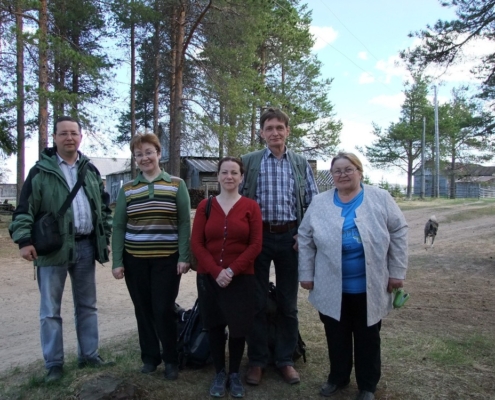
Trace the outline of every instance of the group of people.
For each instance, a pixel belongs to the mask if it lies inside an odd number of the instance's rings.
[[[95,261],[108,262],[111,231],[113,276],[125,281],[135,309],[142,363],[141,373],[153,373],[163,361],[165,379],[176,380],[179,374],[175,304],[182,275],[190,270],[190,251],[198,259],[197,284],[201,316],[208,333],[215,374],[209,392],[212,397],[244,397],[245,391],[240,374],[240,364],[247,344],[248,367],[244,382],[258,386],[269,361],[267,307],[271,266],[273,262],[277,291],[276,339],[273,359],[284,381],[290,384],[300,383],[300,375],[294,367],[293,354],[298,342],[298,285],[310,291],[309,300],[318,311],[326,333],[331,371],[319,394],[329,398],[348,385],[354,364],[360,400],[372,400],[381,374],[380,339],[381,320],[392,308],[392,290],[402,287],[407,267],[407,225],[401,212],[388,192],[363,184],[363,166],[353,153],[340,153],[332,160],[331,169],[336,188],[319,195],[311,167],[305,158],[288,149],[286,143],[290,133],[289,118],[282,110],[269,108],[260,117],[260,133],[267,147],[239,158],[225,157],[218,162],[219,196],[202,201],[197,208],[191,233],[189,195],[184,181],[160,169],[161,145],[154,134],[136,135],[129,145],[139,170],[138,176],[120,189],[112,222],[108,201],[99,173],[78,149],[83,134],[79,122],[69,117],[58,118],[54,128],[54,147],[46,150],[27,178],[10,229],[13,240],[19,245],[21,257],[36,264],[41,301],[40,310],[41,341],[47,372],[46,382],[62,379],[64,363],[60,306],[66,275],[70,275],[73,288],[79,367],[112,365],[99,356],[96,300]],[[65,243],[60,250],[45,256],[37,255],[31,236],[31,229],[38,215],[47,212],[56,213],[77,181],[78,173],[86,164],[90,165],[81,188],[59,226]],[[228,330],[228,371],[226,363],[226,326]]]

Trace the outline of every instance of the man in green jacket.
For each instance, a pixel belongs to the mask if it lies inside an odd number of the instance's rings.
[[[78,367],[112,365],[112,362],[104,362],[98,354],[98,330],[96,300],[95,259],[101,263],[109,261],[109,240],[111,233],[111,211],[108,205],[110,196],[105,192],[99,172],[82,153],[78,151],[82,138],[81,123],[70,117],[59,117],[55,123],[53,137],[54,147],[45,149],[40,159],[31,170],[22,188],[20,199],[9,228],[12,239],[19,245],[21,257],[37,266],[37,276],[40,293],[40,318],[41,342],[45,365],[48,371],[45,381],[52,382],[61,379],[63,372],[64,355],[63,346],[62,320],[60,316],[62,298],[67,272],[71,277],[75,314],[75,321],[78,344]],[[75,185],[82,169],[87,165],[83,183],[67,211],[58,221],[63,243],[61,248],[43,256],[37,254],[31,235],[34,222],[43,213],[57,213]]]

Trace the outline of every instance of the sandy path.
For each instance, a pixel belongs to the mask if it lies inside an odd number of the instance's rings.
[[[16,366],[33,362],[42,358],[39,334],[39,294],[37,284],[33,279],[33,269],[30,263],[17,259],[3,259],[0,268],[0,360],[0,372]],[[128,334],[137,330],[133,307],[124,281],[114,279],[111,273],[110,264],[103,265],[97,264],[96,271],[98,303],[100,342],[104,344],[117,336]],[[77,345],[74,327],[72,293],[68,277],[62,305],[62,314],[64,329],[64,344],[65,352],[76,352]],[[177,302],[185,308],[189,308],[193,305],[196,298],[195,273],[189,273],[183,276]]]

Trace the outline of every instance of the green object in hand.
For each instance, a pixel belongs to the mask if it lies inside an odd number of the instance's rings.
[[[393,289],[394,298],[393,303],[393,307],[397,309],[403,307],[408,300],[409,300],[410,296],[409,294],[404,292],[405,291],[401,288],[397,289]]]

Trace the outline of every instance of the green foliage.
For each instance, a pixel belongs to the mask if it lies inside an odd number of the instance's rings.
[[[428,25],[426,29],[409,34],[422,39],[422,43],[416,48],[402,52],[401,56],[410,63],[422,68],[429,64],[436,64],[446,68],[458,62],[464,62],[463,51],[468,45],[473,45],[476,40],[491,42],[495,41],[495,31],[493,27],[493,16],[495,9],[495,0],[445,0],[440,3],[445,7],[455,7],[457,19],[446,21],[439,20],[432,26]],[[491,101],[495,100],[495,53],[494,52],[479,58],[477,66],[471,72],[482,80],[480,98]]]

